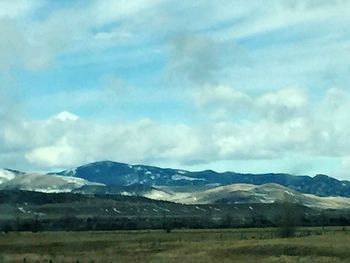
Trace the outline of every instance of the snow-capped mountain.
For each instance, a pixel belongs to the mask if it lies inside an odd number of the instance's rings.
[[[306,176],[295,176],[287,174],[242,174],[231,172],[219,173],[209,170],[194,172],[178,169],[162,168],[151,166],[126,164],[107,161],[92,163],[57,173],[49,174],[27,174],[5,169],[0,170],[0,189],[10,189],[49,192],[72,192],[82,194],[115,194],[141,196],[161,200],[192,204],[235,203],[267,203],[280,202],[286,194],[290,195],[294,202],[314,207],[341,208],[350,208],[349,201],[350,193],[350,181],[340,181],[324,175],[318,175],[314,177]]]
[[[296,191],[321,196],[337,196],[350,197],[350,181],[341,181],[325,175],[317,175],[313,177],[307,176],[298,176],[280,173],[254,174],[244,174],[232,172],[226,172],[220,173],[210,170],[194,172],[179,169],[161,168],[152,166],[138,165],[133,165],[108,161],[102,161],[88,164],[68,170],[57,173],[58,175],[78,177],[89,181],[102,183],[111,186],[126,186],[136,184],[141,184],[154,187],[164,186],[171,187],[180,187],[186,190],[206,189],[215,186],[220,186],[236,184],[246,184],[259,185],[272,183],[281,185]]]
[[[41,174],[20,174],[10,178],[7,181],[0,184],[0,189],[13,190],[21,190],[43,192],[50,193],[67,192],[71,192],[76,189],[89,185],[99,186],[103,186],[103,184],[90,182],[81,178],[66,176],[61,176]]]
[[[166,168],[166,169],[150,166],[125,164],[108,161],[104,161],[102,162],[98,162],[85,165],[72,169],[56,173],[58,175],[71,176],[83,178],[87,180],[101,183],[112,186],[124,186],[136,184],[142,184],[151,186],[162,185],[182,186],[189,185],[204,185],[208,182],[203,178],[201,178],[192,173],[183,170]]]

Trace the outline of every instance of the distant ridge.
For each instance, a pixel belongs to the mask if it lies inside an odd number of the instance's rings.
[[[299,176],[283,173],[247,174],[232,172],[223,172],[221,173],[209,170],[193,172],[180,169],[165,168],[143,165],[134,165],[109,161],[99,161],[56,173],[58,175],[78,177],[92,182],[96,182],[104,184],[108,186],[127,186],[135,184],[140,184],[148,186],[182,187],[188,189],[202,187],[207,188],[215,186],[221,186],[235,184],[246,184],[259,185],[272,183],[280,185],[302,193],[313,194],[319,196],[335,196],[350,197],[350,181],[341,181],[326,175],[317,175],[313,177],[305,175]]]

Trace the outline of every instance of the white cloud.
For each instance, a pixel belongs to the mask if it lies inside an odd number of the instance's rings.
[[[338,89],[330,89],[320,101],[311,101],[304,90],[297,88],[288,88],[266,93],[256,97],[251,96],[227,87],[211,87],[210,92],[205,87],[201,92],[199,98],[208,98],[211,104],[199,103],[200,107],[215,113],[211,132],[212,142],[217,148],[217,158],[229,159],[234,158],[244,159],[267,158],[278,158],[292,154],[307,154],[311,156],[342,156],[350,150],[350,145],[345,137],[350,131],[350,122],[346,116],[349,111],[350,101],[348,93]],[[237,101],[244,105],[247,112],[238,119],[231,117],[237,115],[237,109],[232,105],[238,105]],[[226,112],[217,123],[217,111]]]
[[[249,96],[239,91],[238,91],[226,86],[208,86],[201,89],[201,90],[196,98],[199,105],[200,106],[204,106],[214,104],[233,104],[245,102],[248,103],[250,100]]]
[[[25,54],[25,43],[24,45],[25,40],[22,35],[18,28],[14,22],[8,19],[0,19],[0,31],[2,35],[1,37],[2,41],[0,41],[0,70],[6,69],[19,62],[18,59],[22,63],[21,59]]]
[[[328,4],[322,3],[291,1],[271,1],[267,4],[262,4],[258,1],[248,5],[243,1],[220,1],[213,3],[209,1],[203,1],[199,3],[195,1],[184,2],[151,0],[121,1],[108,0],[104,1],[93,1],[89,4],[79,5],[57,8],[38,18],[33,15],[47,2],[26,0],[20,1],[13,1],[5,0],[0,3],[0,18],[10,19],[15,26],[20,38],[17,44],[22,43],[23,55],[14,47],[6,47],[4,54],[17,54],[17,57],[22,57],[21,64],[32,69],[41,69],[46,67],[62,54],[78,52],[85,52],[90,55],[96,51],[118,46],[139,46],[146,42],[158,45],[161,38],[170,42],[174,49],[174,57],[168,66],[171,70],[177,68],[190,78],[194,78],[198,80],[208,78],[219,69],[238,63],[247,64],[247,52],[244,47],[232,43],[232,41],[246,36],[258,35],[278,29],[285,28],[300,24],[315,25],[329,21],[340,23],[345,29],[348,23],[347,19],[348,1],[332,1]],[[339,33],[346,30],[336,30],[334,37],[339,37]],[[318,36],[328,37],[334,33],[325,35],[319,31]],[[167,43],[163,41],[161,48],[167,47]],[[28,15],[25,20],[21,20],[24,14]],[[4,35],[4,39],[11,39],[11,33],[8,38]]]
[[[119,20],[119,21],[123,19],[128,18],[148,8],[155,8],[156,5],[162,1],[158,0],[136,0],[132,1],[124,0],[107,0],[103,1],[95,1],[93,5],[90,7],[89,11],[94,18],[96,23],[101,25]]]
[[[223,69],[229,66],[232,67],[246,66],[249,62],[246,50],[242,47],[232,42],[223,42],[213,38],[203,35],[194,34],[190,32],[174,32],[169,38],[169,57],[167,61],[166,70],[167,77],[178,85],[189,82],[188,86],[197,85],[220,83]]]
[[[286,119],[289,119],[294,116],[300,116],[307,114],[307,107],[309,106],[309,102],[308,97],[305,91],[298,88],[286,88],[275,91],[267,93],[257,98],[256,102],[258,109],[260,113],[265,115],[270,118],[282,121]]]
[[[56,116],[40,122],[32,123],[31,132],[29,136],[33,136],[31,148],[25,155],[30,164],[37,166],[49,168],[56,167],[67,167],[92,161],[104,159],[110,159],[128,162],[150,162],[156,160],[174,159],[185,161],[186,158],[191,158],[191,155],[200,145],[193,133],[192,128],[184,125],[167,125],[156,123],[146,119],[131,123],[100,124],[81,120],[64,118],[64,121]],[[76,116],[69,113],[63,115]]]
[[[350,155],[346,155],[342,157],[341,157],[339,161],[337,166],[334,169],[333,174],[338,178],[344,180],[350,180]]]
[[[38,6],[43,1],[39,0],[34,1],[32,0],[2,0],[0,3],[0,18],[15,18],[22,17],[27,14]]]
[[[209,107],[208,112],[217,110],[212,105],[226,106],[227,116],[236,110],[231,105],[248,101],[250,106],[247,111],[251,110],[251,118],[237,120],[227,117],[200,124],[185,125],[180,123],[166,124],[148,119],[130,122],[119,122],[105,123],[82,119],[71,113],[64,112],[42,121],[26,121],[19,125],[5,124],[2,135],[3,147],[16,149],[16,153],[25,157],[31,166],[43,168],[62,167],[68,167],[97,160],[106,159],[135,163],[163,163],[174,162],[182,165],[207,163],[228,160],[277,159],[300,154],[317,157],[337,157],[347,156],[350,149],[348,138],[350,130],[350,122],[347,118],[350,106],[350,100],[347,93],[338,89],[330,89],[324,96],[320,102],[314,103],[307,102],[303,92],[296,88],[267,93],[255,98],[241,92],[231,90],[227,87],[207,87],[203,92],[199,107]],[[279,111],[281,106],[296,110],[296,114],[286,114],[282,121],[262,112]],[[273,108],[267,110],[262,107]],[[302,108],[304,113],[300,112]]]
[[[229,118],[236,114],[253,110],[249,108],[254,107],[253,100],[249,95],[227,86],[216,86],[208,85],[194,92],[194,98],[197,106],[201,109],[208,111],[211,116],[215,119]]]
[[[253,96],[228,86],[217,86],[209,85],[211,86],[206,86],[194,92],[194,98],[198,107],[202,110],[209,110],[212,114],[213,117],[227,118],[231,118],[238,114],[239,114],[240,119],[249,119],[252,115],[256,115],[276,121],[281,121],[291,119],[289,118],[305,115],[310,102],[306,91],[299,88],[285,88],[274,91],[264,93],[259,96]]]
[[[255,35],[293,27],[299,25],[317,25],[325,23],[331,23],[348,20],[347,16],[349,8],[349,2],[340,0],[341,1],[297,1],[293,0],[289,1],[277,1],[271,1],[267,4],[256,3],[249,6],[245,13],[245,16],[250,18],[239,24],[233,24],[233,26],[218,32],[214,32],[213,36],[223,39],[234,39],[248,37]]]
[[[79,155],[80,153],[74,150],[71,146],[67,144],[66,140],[63,137],[61,140],[50,146],[39,147],[26,154],[26,158],[29,162],[34,164],[40,167],[62,167],[72,166],[78,162],[80,158]]]
[[[13,1],[5,0],[0,2],[0,29],[2,33],[2,40],[0,44],[1,49],[0,53],[1,65],[6,69],[14,66],[24,67],[28,69],[44,69],[52,64],[59,55],[65,54],[71,52],[89,52],[94,49],[107,48],[118,45],[132,36],[137,37],[132,31],[131,25],[133,20],[137,19],[137,13],[153,6],[160,1],[146,1],[142,0],[132,1],[93,1],[93,3],[88,5],[78,5],[77,7],[59,8],[50,11],[44,16],[36,17],[39,11],[44,10],[47,3],[43,1],[31,1],[33,0]],[[105,30],[104,27],[109,27],[113,23],[117,24],[114,28]]]

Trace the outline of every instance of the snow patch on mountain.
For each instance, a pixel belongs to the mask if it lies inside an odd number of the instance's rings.
[[[0,189],[4,189],[13,190],[13,189],[20,190],[41,192],[50,193],[70,192],[83,186],[88,185],[98,185],[100,186],[105,184],[90,182],[84,179],[74,177],[66,176],[51,175],[41,174],[22,174],[16,176],[10,180],[0,184]]]
[[[165,192],[161,190],[155,189],[151,191],[150,191],[145,194],[144,193],[144,197],[151,198],[149,199],[164,200],[168,200],[172,198],[172,195],[166,192]]]
[[[125,191],[124,191],[120,193],[121,195],[126,196],[133,196],[133,194],[129,192]]]
[[[91,182],[81,178],[69,176],[63,176],[55,175],[56,178],[59,178],[67,182],[67,183],[71,183],[76,185],[77,186],[81,187],[85,185],[98,185],[102,186],[105,185],[101,183]]]
[[[196,178],[182,175],[176,174],[177,175],[172,175],[171,179],[174,180],[180,180],[195,181],[205,181],[205,179],[201,178]]]
[[[113,211],[119,214],[121,213],[121,211],[115,208],[113,208]]]
[[[18,210],[23,213],[27,213],[27,211],[22,207],[18,207]]]
[[[67,171],[65,174],[72,176],[75,176],[77,172],[77,168],[73,168],[73,169]]]

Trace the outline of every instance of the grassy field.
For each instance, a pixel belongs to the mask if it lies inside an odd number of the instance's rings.
[[[286,239],[276,238],[276,229],[236,229],[214,230],[179,230],[168,233],[161,231],[119,231],[97,232],[52,232],[30,233],[16,233],[0,234],[0,262],[75,262],[96,262],[131,262],[152,262],[156,263],[187,262],[278,262],[350,262],[350,229],[342,228],[328,228],[324,230],[317,228],[303,228],[298,231],[298,237]]]

